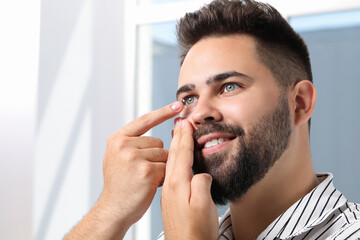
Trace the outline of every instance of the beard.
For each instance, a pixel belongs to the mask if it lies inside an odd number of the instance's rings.
[[[194,159],[193,170],[194,174],[201,173],[209,173],[213,179],[211,189],[211,194],[214,202],[218,205],[224,205],[229,202],[237,202],[254,185],[263,178],[270,169],[288,147],[291,133],[291,127],[290,114],[286,94],[281,94],[279,102],[275,109],[261,117],[256,123],[254,123],[246,135],[241,125],[228,125],[221,122],[213,122],[200,126],[194,134],[195,141],[202,136],[213,132],[228,133],[235,135],[234,145],[231,150],[212,154],[208,156],[202,156],[200,149],[194,151]]]

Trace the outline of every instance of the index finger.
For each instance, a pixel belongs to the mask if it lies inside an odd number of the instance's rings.
[[[171,118],[175,116],[182,111],[183,107],[183,105],[181,102],[177,101],[164,107],[151,112],[147,113],[132,121],[126,125],[121,129],[119,131],[120,134],[128,136],[139,136],[145,133],[152,128],[158,125],[166,120]]]

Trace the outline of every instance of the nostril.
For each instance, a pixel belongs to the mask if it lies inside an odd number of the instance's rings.
[[[195,124],[203,124],[212,122],[216,122],[221,121],[223,117],[222,116],[221,112],[215,107],[211,106],[207,106],[199,105],[200,101],[199,101],[195,111],[192,113],[191,118]]]
[[[210,122],[215,120],[214,117],[209,116],[209,117],[204,118],[205,123],[206,122]]]

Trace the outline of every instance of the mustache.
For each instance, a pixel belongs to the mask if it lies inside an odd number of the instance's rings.
[[[232,124],[228,124],[217,122],[211,122],[204,125],[200,125],[197,129],[193,134],[193,135],[195,142],[202,136],[205,135],[216,132],[232,134],[239,136],[245,135],[244,134],[244,130],[241,125]]]

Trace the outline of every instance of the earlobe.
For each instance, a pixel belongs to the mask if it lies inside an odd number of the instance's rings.
[[[295,119],[295,125],[300,125],[308,122],[308,121],[311,117],[314,110],[316,99],[316,89],[312,82],[311,82],[307,80],[305,80],[298,82],[295,86],[294,90],[295,94],[295,107],[294,111]]]

